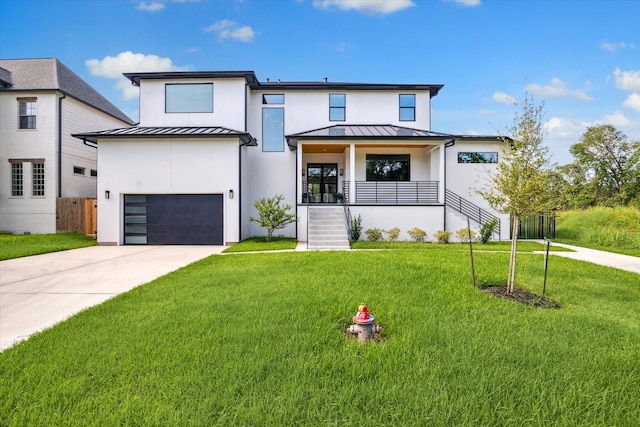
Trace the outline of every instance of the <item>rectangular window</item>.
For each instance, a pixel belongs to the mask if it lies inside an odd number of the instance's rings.
[[[37,109],[36,102],[36,98],[23,98],[19,100],[19,129],[36,129],[36,113]]]
[[[498,152],[458,152],[458,163],[498,163]]]
[[[415,111],[416,101],[415,94],[399,94],[399,117],[400,121],[415,121]]]
[[[400,155],[396,154],[366,154],[366,181],[410,181],[410,154],[404,154]]]
[[[264,94],[262,98],[262,103],[266,105],[268,104],[272,104],[279,105],[284,104],[284,94]]]
[[[346,121],[346,94],[329,94],[329,121]]]
[[[213,113],[213,83],[205,83],[203,84],[165,84],[165,109],[166,113]]]
[[[11,163],[11,196],[15,197],[19,197],[23,196],[23,163]]]
[[[91,169],[90,172],[90,176],[93,177],[97,177],[97,170],[93,169]]]
[[[279,152],[284,151],[284,108],[264,108],[262,116],[262,152]]]
[[[87,170],[83,167],[74,166],[73,169],[73,173],[76,174],[81,175],[85,175],[85,170]]]
[[[45,196],[45,184],[44,163],[35,163],[35,161],[32,165],[32,196]]]

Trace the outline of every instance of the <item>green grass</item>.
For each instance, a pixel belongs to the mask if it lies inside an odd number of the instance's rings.
[[[58,234],[20,235],[0,234],[0,260],[4,260],[34,255],[92,246],[97,244],[93,237],[81,234],[69,233],[61,233]]]
[[[558,257],[551,258],[547,295],[561,303],[562,309],[540,310],[489,296],[471,286],[468,259],[456,246],[433,245],[435,250],[294,252],[212,256],[94,307],[0,354],[0,425],[194,425],[219,426],[266,425],[391,426],[409,425],[464,426],[580,425],[589,426],[635,426],[640,417],[640,275]],[[382,329],[382,342],[363,345],[343,335],[360,302],[366,302]],[[486,284],[505,283],[509,253],[484,251],[476,255],[477,280]],[[524,253],[519,256],[519,281],[538,292],[542,287],[543,256]]]
[[[576,245],[636,256],[640,256],[640,209],[629,207],[619,207],[615,208],[603,207],[597,207],[581,211],[569,211],[561,213],[556,220],[556,241]]]
[[[254,237],[243,241],[223,250],[224,253],[245,252],[273,251],[276,250],[292,250],[296,248],[297,242],[295,239],[282,237],[272,237],[272,242],[266,242],[266,237]]]

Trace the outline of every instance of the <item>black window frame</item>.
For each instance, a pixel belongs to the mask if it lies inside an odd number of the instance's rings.
[[[400,94],[398,99],[399,103],[399,121],[414,122],[416,121],[416,94]],[[403,106],[403,97],[407,98],[412,97],[412,101],[409,106]],[[408,113],[406,112],[411,112],[412,119],[403,118],[403,112]]]
[[[366,181],[376,182],[385,181],[407,182],[411,181],[411,154],[366,154],[365,167],[366,165]],[[405,176],[401,176],[402,179],[391,179],[399,177],[390,175],[385,178],[384,176],[374,176],[370,168],[369,163],[371,161],[387,161],[391,163],[406,162],[406,169]]]
[[[272,108],[263,108],[262,111],[262,152],[284,152],[285,142],[285,111],[284,107],[274,107],[276,108],[270,107]],[[281,111],[282,117],[282,138],[281,145],[279,141],[277,149],[265,149],[266,145],[265,144],[265,112],[268,110],[276,110]]]
[[[285,95],[283,94],[263,94],[262,97],[262,104],[265,105],[283,105],[285,102]]]
[[[165,83],[165,114],[210,114],[214,112],[214,84],[210,82],[202,82],[200,83]],[[169,98],[167,90],[170,87],[176,87],[179,86],[211,86],[211,108],[206,110],[188,109],[181,110],[173,108],[170,112],[169,107]]]
[[[346,93],[329,93],[329,122],[342,122],[346,121]],[[332,98],[338,97],[338,96],[342,97],[342,105],[337,105],[332,102]],[[343,118],[339,118],[333,119],[332,117],[335,112],[341,112],[341,117]]]
[[[457,163],[462,164],[498,164],[498,152],[457,152]]]
[[[77,166],[73,166],[73,174],[76,175],[82,175],[82,176],[86,175],[86,169],[85,167]]]

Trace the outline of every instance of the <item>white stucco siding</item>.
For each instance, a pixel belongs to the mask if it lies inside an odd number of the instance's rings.
[[[111,172],[98,175],[98,242],[104,244],[122,243],[122,223],[123,195],[128,194],[224,194],[224,242],[239,242],[239,209],[240,197],[229,198],[229,190],[239,191],[239,141],[235,139],[180,139],[168,138],[155,140],[99,140],[99,150],[98,165],[101,170]],[[105,191],[110,191],[110,199],[104,198]]]
[[[401,230],[399,240],[404,241],[410,241],[411,237],[406,232],[415,227],[422,229],[428,234],[427,240],[431,241],[435,240],[433,236],[435,232],[444,228],[444,206],[438,206],[362,206],[354,205],[350,207],[352,218],[361,215],[362,219],[362,231],[360,240],[366,240],[367,236],[365,232],[367,229],[376,228],[387,230],[397,227]]]
[[[245,126],[245,105],[246,81],[242,78],[231,78],[227,79],[179,79],[171,80],[170,84],[189,83],[213,83],[213,113],[165,113],[165,87],[168,82],[159,80],[142,80],[140,86],[140,126],[185,126],[189,127],[206,126],[220,126],[244,132]]]
[[[0,183],[0,229],[18,233],[55,233],[56,229],[57,155],[57,95],[53,92],[26,92],[16,93],[2,92],[0,96]],[[32,163],[23,162],[23,196],[15,197],[11,196],[11,165],[8,159],[43,159],[45,175],[45,196],[33,196]],[[19,106],[18,97],[37,97],[36,129],[18,129]]]

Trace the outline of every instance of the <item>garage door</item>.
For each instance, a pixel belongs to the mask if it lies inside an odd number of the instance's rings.
[[[163,195],[125,195],[124,202],[124,236],[125,244],[174,245],[223,245],[223,198],[222,194],[174,195],[161,194]]]

